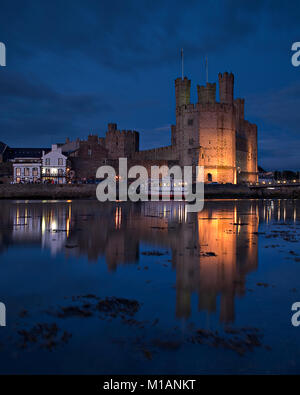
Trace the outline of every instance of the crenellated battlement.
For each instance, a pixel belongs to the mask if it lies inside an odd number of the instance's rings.
[[[216,83],[206,83],[206,85],[204,86],[197,85],[198,101],[198,103],[203,104],[211,103],[215,103],[216,101]]]
[[[190,98],[191,80],[190,80],[186,77],[182,78],[177,78],[175,81],[175,88],[176,104],[176,108],[181,106],[190,104]]]
[[[223,74],[221,73],[220,72],[218,76],[219,80],[219,98],[221,103],[233,104],[234,94],[234,77],[232,73],[224,72]]]
[[[127,130],[117,130],[117,123],[109,123],[108,126],[108,130],[106,133],[105,142],[105,146],[108,151],[110,158],[114,159],[120,157],[132,157],[133,153],[139,151],[139,134],[137,131]]]
[[[83,163],[85,168],[93,173],[96,165],[106,164],[110,162],[116,162],[119,158],[126,157],[131,165],[142,164],[147,167],[151,164],[168,163],[175,163],[181,166],[199,165],[204,167],[204,182],[234,183],[245,181],[255,181],[257,172],[257,126],[244,119],[244,111],[245,101],[241,98],[234,99],[234,77],[232,73],[225,72],[218,75],[219,85],[219,101],[216,100],[217,83],[207,83],[203,85],[197,85],[198,98],[197,103],[190,103],[191,80],[186,77],[175,79],[176,113],[176,124],[171,126],[171,145],[140,151],[139,146],[139,132],[132,130],[119,130],[116,123],[109,123],[105,137],[100,138],[92,133],[85,142],[80,142],[79,155],[74,154],[76,163]],[[73,142],[67,141],[68,146]]]
[[[201,163],[205,168],[205,181],[229,182],[236,183],[239,174],[243,174],[243,181],[255,177],[257,165],[257,127],[244,119],[244,99],[238,98],[234,100],[234,77],[232,73],[225,72],[218,75],[219,89],[219,101],[216,100],[216,83],[207,83],[203,85],[197,85],[198,100],[195,105],[188,100],[180,100],[182,94],[188,91],[188,98],[191,84],[189,79],[177,79],[175,83],[176,105],[176,126],[172,128],[172,141],[181,166],[190,165],[194,163]],[[198,148],[201,147],[201,154]]]

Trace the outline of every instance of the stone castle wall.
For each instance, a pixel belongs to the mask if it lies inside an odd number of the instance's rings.
[[[204,86],[198,86],[198,104],[189,103],[190,94],[186,92],[190,87],[190,81],[186,78],[180,81],[175,80],[176,107],[176,126],[172,128],[172,139],[175,143],[179,161],[182,166],[199,164],[205,167],[205,182],[233,183],[247,181],[256,181],[257,177],[257,127],[244,119],[244,99],[234,99],[234,75],[227,73],[219,74],[219,94],[220,102],[216,102],[216,88],[215,84],[208,83]],[[182,94],[179,89],[183,90]]]
[[[154,162],[167,164],[172,162],[184,166],[199,165],[205,168],[205,182],[232,183],[257,180],[257,127],[244,119],[244,99],[234,99],[234,78],[233,73],[227,73],[219,74],[219,102],[216,101],[216,83],[208,83],[204,86],[197,86],[198,94],[198,100],[196,104],[190,103],[190,96],[191,82],[187,77],[175,79],[176,113],[176,125],[171,125],[171,146],[139,151],[139,132],[127,130],[121,131],[117,129],[117,124],[109,123],[105,138],[90,135],[86,142],[80,142],[78,148],[73,156],[74,169],[79,177],[95,177],[96,171],[98,167],[109,162],[114,163],[121,157],[129,159],[131,165],[138,164],[147,168]]]
[[[136,152],[133,154],[132,158],[136,160],[144,161],[155,160],[176,160],[177,158],[177,153],[174,147],[172,146],[165,146],[167,147],[163,147],[152,149]]]

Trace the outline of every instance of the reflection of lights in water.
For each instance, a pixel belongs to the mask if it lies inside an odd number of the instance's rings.
[[[52,231],[57,230],[57,224],[56,219],[52,219],[51,217],[51,220],[50,227]]]
[[[28,224],[27,220],[28,222],[28,211],[26,207],[25,209],[25,213],[24,217],[25,221],[24,219],[24,225],[27,225]]]
[[[179,222],[182,223],[184,219],[184,208],[181,204],[178,209],[179,209],[178,215],[179,219]]]
[[[66,227],[67,239],[69,236],[70,229],[71,215],[72,215],[71,208],[71,203],[68,208],[68,215],[66,221]],[[71,202],[70,200],[69,202]]]
[[[115,225],[116,229],[120,229],[121,225],[122,210],[121,207],[118,206],[116,209],[115,218]]]
[[[284,207],[283,219],[285,222],[286,218],[286,207]]]
[[[20,216],[19,211],[19,207],[17,207],[16,216],[16,224],[19,225],[19,221],[20,217],[19,219]]]
[[[296,222],[297,215],[296,211],[296,207],[294,207],[293,218],[294,218],[294,222]]]
[[[46,225],[45,218],[43,215],[42,220],[42,227],[41,225],[42,234],[44,234],[46,230]]]

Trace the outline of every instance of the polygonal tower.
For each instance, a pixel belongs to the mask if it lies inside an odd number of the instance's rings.
[[[220,103],[231,104],[233,104],[234,92],[234,77],[232,73],[224,72],[226,73],[219,73],[218,78],[219,76],[219,91]]]
[[[191,80],[190,80],[186,77],[182,78],[177,78],[175,81],[175,88],[176,104],[176,108],[181,106],[190,104],[190,96]]]

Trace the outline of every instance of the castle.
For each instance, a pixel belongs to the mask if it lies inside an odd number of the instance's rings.
[[[171,126],[171,145],[163,147],[140,151],[139,146],[139,132],[129,130],[118,130],[116,123],[109,123],[105,138],[90,134],[87,140],[78,140],[71,141],[67,138],[65,143],[57,145],[68,158],[71,170],[70,174],[76,179],[95,179],[97,168],[104,165],[111,165],[118,171],[118,159],[122,157],[128,158],[128,166],[141,165],[147,168],[149,174],[151,166],[155,165],[171,167],[175,165],[184,166],[204,166],[205,183],[229,183],[256,182],[258,177],[257,166],[257,126],[244,119],[244,99],[238,98],[234,100],[234,77],[232,73],[219,73],[219,103],[216,99],[216,83],[208,83],[204,86],[197,86],[198,100],[195,104],[190,102],[191,81],[187,77],[175,79],[176,115],[176,124]],[[28,151],[28,149],[12,149],[4,144],[0,144],[0,161],[14,161],[19,151]],[[32,158],[32,148],[28,155]]]
[[[244,99],[238,98],[234,100],[234,77],[232,73],[219,73],[219,102],[216,101],[216,83],[208,83],[204,86],[197,86],[198,102],[194,104],[190,102],[191,81],[187,77],[175,79],[176,113],[176,125],[171,125],[171,145],[154,149],[139,151],[139,133],[135,131],[118,130],[116,124],[112,123],[108,125],[108,130],[104,139],[94,135],[89,136],[87,141],[66,142],[62,151],[66,151],[73,145],[73,150],[70,154],[75,172],[78,177],[95,177],[97,168],[104,164],[109,164],[117,168],[117,161],[119,157],[127,157],[130,166],[137,164],[144,165],[147,169],[152,165],[176,165],[183,166],[194,165],[204,166],[205,182],[231,183],[252,182],[257,181],[257,126],[244,119]]]
[[[197,86],[198,100],[196,104],[190,104],[190,96],[191,80],[179,78],[175,80],[176,108],[176,125],[172,127],[172,145],[181,166],[188,165],[204,165],[206,182],[232,183],[251,182],[257,181],[257,126],[246,121],[244,117],[244,99],[234,99],[234,74],[225,72],[219,75],[219,102],[216,101],[216,83],[208,83],[204,86]]]

